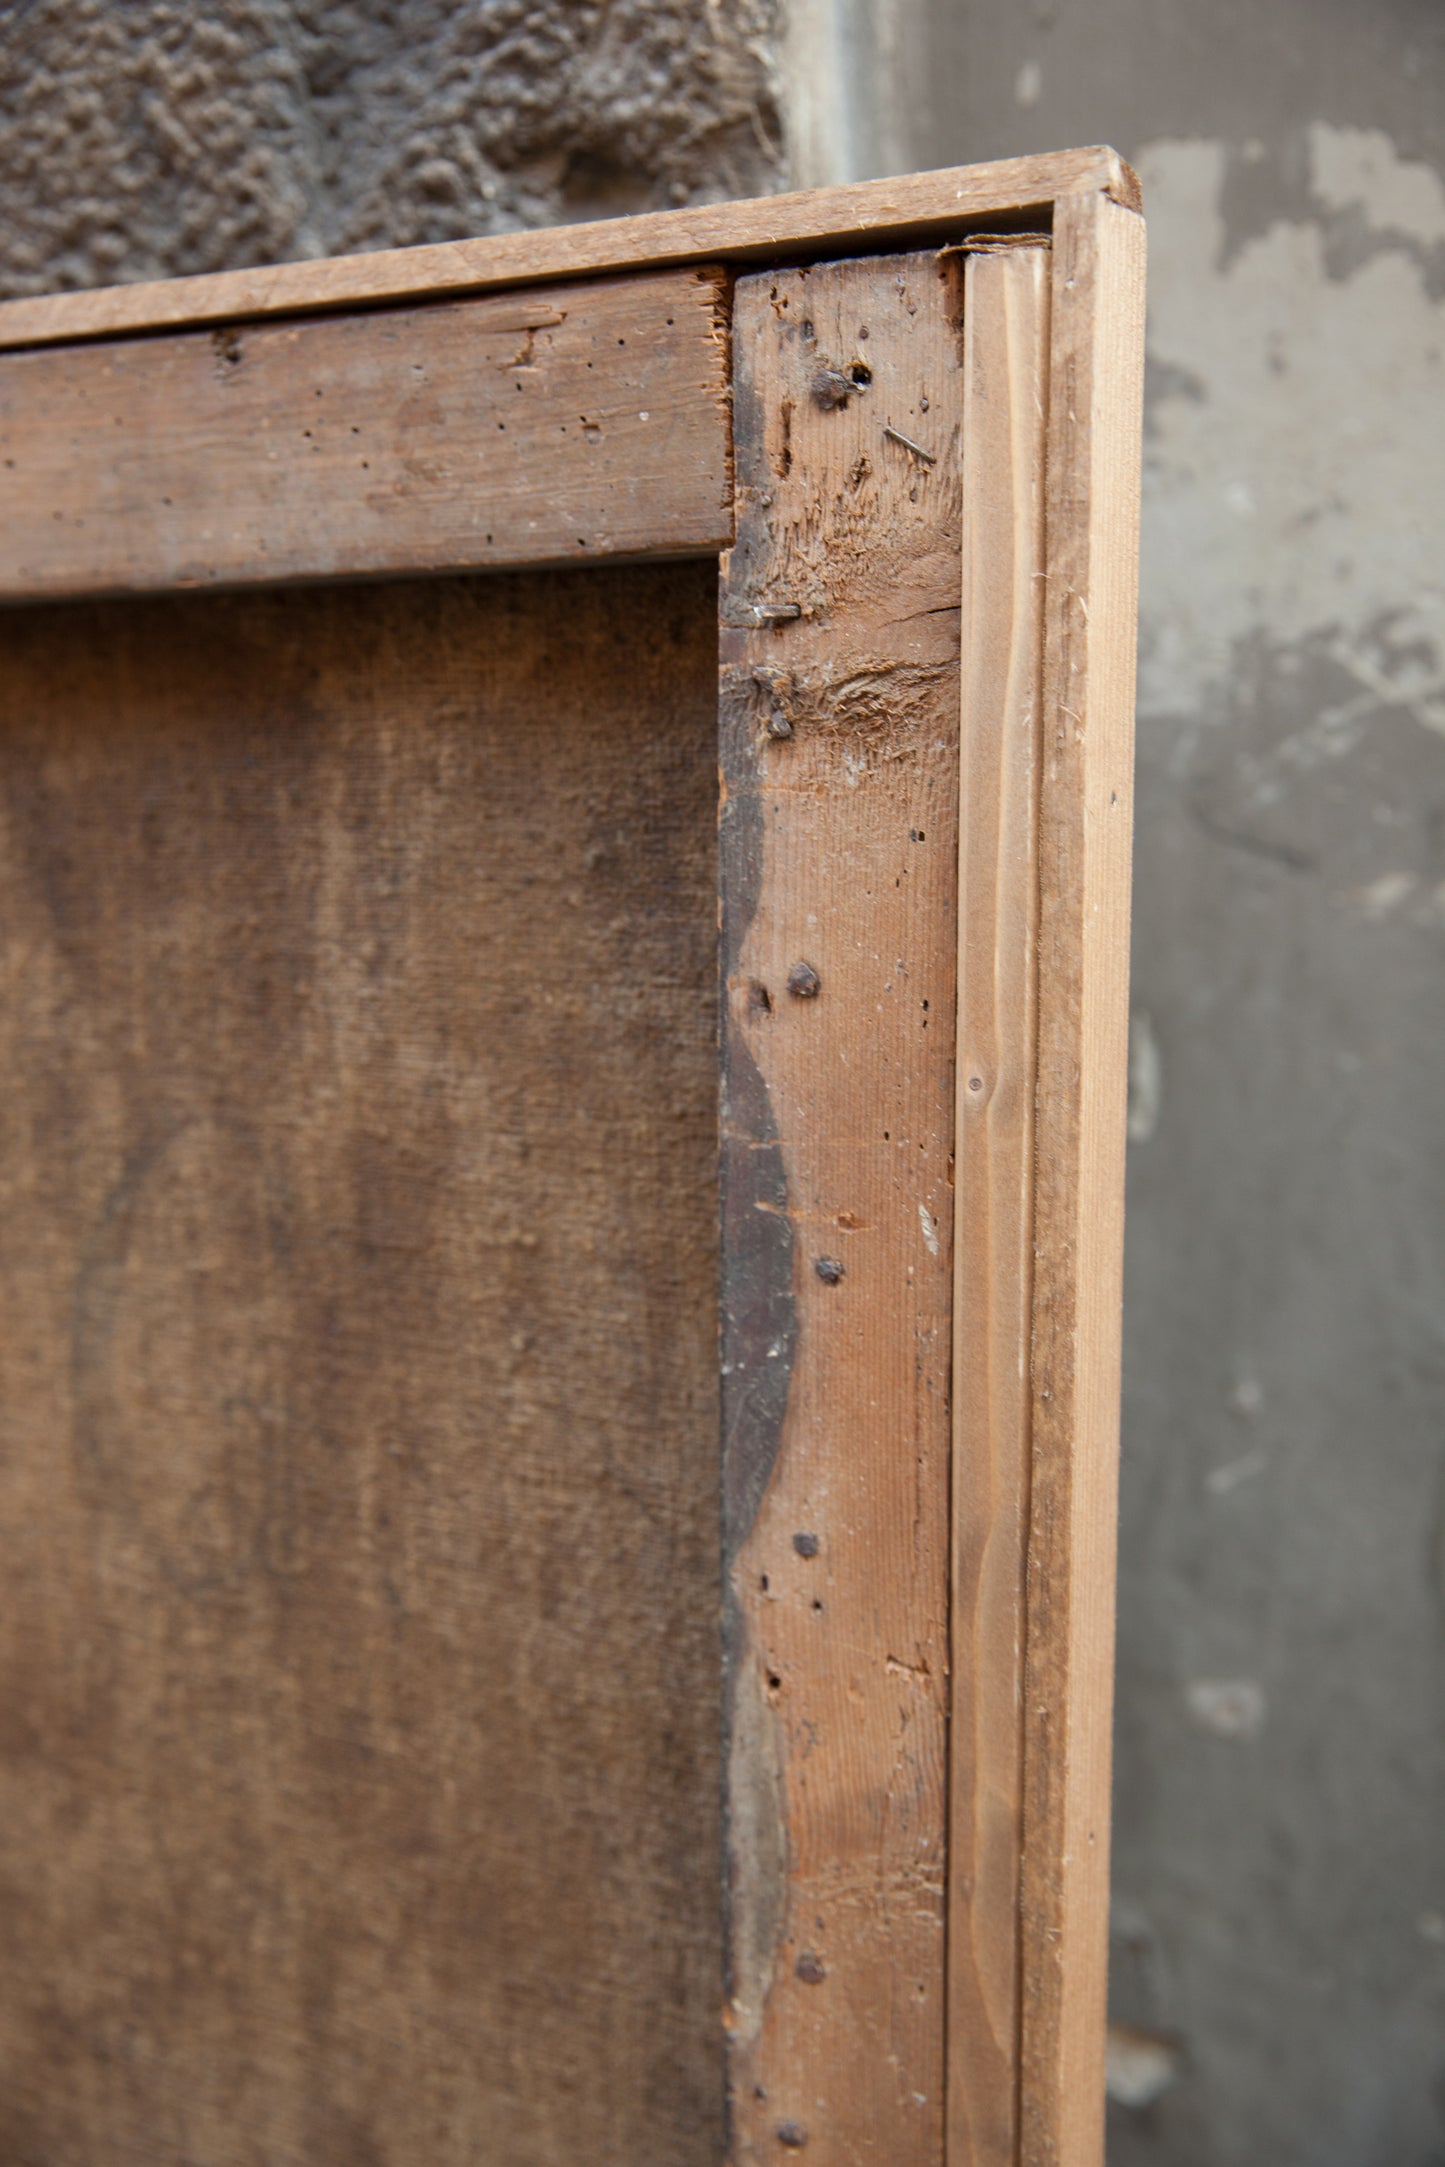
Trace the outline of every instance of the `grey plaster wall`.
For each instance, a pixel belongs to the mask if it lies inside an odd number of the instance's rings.
[[[1150,225],[1150,361],[1144,526],[1115,1855],[1111,2167],[1438,2167],[1445,2155],[1445,586],[1445,10],[1431,0],[939,0],[906,9],[881,0],[866,29],[899,42],[904,56],[844,147],[854,164],[937,164],[1108,139],[1141,167]]]
[[[354,0],[222,0],[204,7],[144,0],[13,0],[0,9],[0,291],[9,295],[397,245],[758,192],[778,184],[782,158],[773,64],[774,0],[412,0],[391,7]]]

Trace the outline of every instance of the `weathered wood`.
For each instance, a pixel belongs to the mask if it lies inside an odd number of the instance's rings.
[[[956,911],[961,369],[957,267],[930,254],[849,262],[742,279],[734,303],[739,540],[725,562],[722,603],[722,888],[725,985],[723,1367],[729,1650],[730,2128],[733,2165],[774,2160],[803,2145],[819,2166],[937,2167],[942,2157],[949,1408]]]
[[[1046,512],[1047,584],[1040,823],[1040,1004],[1036,1152],[1033,1421],[1025,1703],[1025,1838],[1022,1887],[1023,1965],[1022,2157],[1029,2167],[1097,2167],[1102,2155],[1109,1820],[1138,492],[1143,340],[1143,226],[1135,214],[1099,196],[1059,206],[1054,225]]]
[[[1044,429],[1047,404],[1049,250],[1018,248],[969,258],[966,275],[963,461],[963,587],[956,1219],[954,1298],[952,1672],[950,1744],[948,2154],[957,2167],[1016,2167],[1019,2064],[1019,1865],[1023,1828],[1022,1674],[1029,1475],[1037,917],[1037,824],[1043,600]]]
[[[732,535],[726,331],[720,273],[690,269],[424,306],[0,356],[0,595],[12,599],[547,563],[600,556],[714,551]]]
[[[206,2162],[208,2167],[718,2167],[721,2132],[715,1293],[715,571],[704,564],[11,612],[0,679],[0,1520],[0,2156],[7,2162]]]
[[[0,711],[0,1034],[12,1083],[0,1129],[0,1520],[13,1590],[0,1630],[0,1888],[13,1954],[0,1986],[0,2153],[285,2160],[715,2163],[721,2145],[711,1623],[707,935],[707,569],[14,613]],[[898,256],[746,276],[737,289],[738,534],[723,589],[724,1319],[730,2141],[734,2166],[786,2156],[893,2167],[1100,2167],[1141,238],[1126,167],[1093,152],[583,229],[5,306],[0,344],[112,338],[0,358],[0,398],[24,390],[1,481],[43,517],[0,527],[0,595],[360,574],[719,547],[732,518],[717,268],[549,290],[559,275],[1001,232],[989,258]],[[506,283],[492,300],[319,315]],[[1020,254],[1010,228],[1053,224],[1054,251]]]
[[[645,267],[714,261],[741,263],[844,252],[865,244],[880,248],[954,238],[972,223],[1033,214],[1068,196],[1101,191],[1137,209],[1138,179],[1116,152],[1090,148],[735,203],[342,257],[0,302],[0,347],[14,347],[164,328],[425,298]]]

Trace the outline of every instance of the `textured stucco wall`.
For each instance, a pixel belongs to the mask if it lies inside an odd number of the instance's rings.
[[[774,0],[421,0],[391,7],[296,0],[232,0],[201,8],[139,0],[21,0],[0,10],[0,291],[15,294],[426,241],[764,191],[778,183],[782,156],[772,70]]]
[[[1441,2167],[1445,2135],[1445,11],[1433,0],[1044,0],[1013,8],[992,0],[878,1],[868,35],[903,37],[905,61],[853,126],[853,163],[942,163],[1107,139],[1140,164],[1150,228],[1150,356],[1143,554],[1134,967],[1134,1084],[1127,1252],[1113,1996],[1119,2018],[1110,2167]]]

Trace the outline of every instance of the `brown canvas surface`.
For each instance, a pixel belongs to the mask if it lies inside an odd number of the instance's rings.
[[[715,565],[698,564],[28,610],[0,619],[0,1557],[0,2157],[11,2167],[454,2167],[714,2167],[721,2151],[715,1288]]]

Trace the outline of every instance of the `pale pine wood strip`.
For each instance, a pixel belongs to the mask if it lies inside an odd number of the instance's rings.
[[[1137,206],[1138,179],[1114,150],[1095,147],[747,201],[401,249],[0,302],[0,347],[13,347],[257,317],[439,297],[528,282],[709,261],[745,262],[951,238],[970,223],[1037,211],[1073,193],[1102,190]]]
[[[949,2160],[972,2167],[1012,2167],[1017,2153],[1019,2061],[1019,1859],[1022,1837],[1022,1671],[1030,1425],[1028,1368],[1032,1280],[1032,1179],[1037,911],[1037,793],[1043,598],[1043,499],[1050,252],[1034,247],[970,258],[966,276],[965,335],[959,981],[954,1366],[951,1802],[949,1860]]]
[[[1048,570],[1040,824],[1039,1080],[1036,1140],[1033,1457],[1027,1606],[1021,2159],[1030,2167],[1100,2167],[1102,2140],[1127,1010],[1127,980],[1138,503],[1142,385],[1144,235],[1138,216],[1099,195],[1059,206],[1054,228],[1047,509]]]

